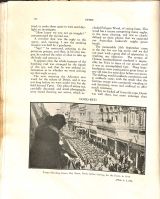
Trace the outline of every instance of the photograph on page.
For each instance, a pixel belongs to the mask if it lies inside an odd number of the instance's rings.
[[[108,172],[118,172],[136,174],[145,174],[145,148],[146,126],[146,107],[110,105],[103,104],[61,103],[46,103],[30,102],[30,145],[29,168],[46,169],[83,170],[88,170]]]

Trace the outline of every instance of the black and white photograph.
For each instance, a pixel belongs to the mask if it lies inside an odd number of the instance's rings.
[[[144,175],[145,173],[145,162],[146,140],[146,107],[99,104],[73,103],[41,102],[30,102],[30,126],[29,159],[29,168],[36,169],[49,169],[72,170],[83,170],[109,172],[117,172]]]

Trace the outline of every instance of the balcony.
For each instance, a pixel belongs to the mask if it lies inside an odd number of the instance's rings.
[[[123,124],[120,124],[116,122],[114,122],[111,120],[108,122],[104,122],[106,121],[100,122],[97,123],[97,128],[109,131],[112,132],[110,131],[115,132],[117,130],[129,130],[129,126],[126,124],[127,125]]]
[[[98,129],[106,130],[110,132],[115,133],[116,128],[114,128],[116,127],[110,124],[109,125],[105,124],[103,123],[105,122],[100,122],[102,123],[99,123],[96,125]]]

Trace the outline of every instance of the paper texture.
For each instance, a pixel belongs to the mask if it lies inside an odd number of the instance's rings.
[[[5,89],[5,113],[4,117],[5,125],[5,136],[3,140],[2,184],[1,182],[2,194],[2,198],[8,199],[15,198],[51,198],[55,197],[64,198],[97,198],[101,197],[134,199],[137,198],[146,199],[153,198],[158,199],[159,195],[158,187],[159,183],[159,143],[158,124],[159,120],[158,105],[158,14],[158,2],[149,2],[40,2],[9,2],[6,4],[7,10],[7,37],[6,48],[7,54],[5,67],[7,72],[5,75],[6,80]],[[110,106],[145,107],[146,112],[146,118],[145,145],[145,175],[140,175],[117,172],[113,172],[73,170],[74,171],[62,170],[33,169],[29,168],[30,125],[31,109],[31,103],[63,103],[94,104]],[[107,43],[106,46],[110,46],[110,49],[113,54],[113,46],[120,46],[123,51],[130,46],[135,47],[139,50],[145,50],[147,62],[147,66],[144,64],[146,71],[144,75],[147,85],[143,83],[142,87],[138,87],[140,84],[133,88],[129,87],[117,87],[122,84],[122,80],[117,84],[111,86],[115,92],[119,90],[123,95],[126,91],[126,96],[103,94],[111,87],[104,88],[102,96],[99,91],[101,85],[96,83],[97,91],[94,87],[93,76],[95,81],[98,74],[97,67],[104,66],[103,71],[105,70],[104,62],[97,65],[92,61],[93,45],[95,54],[94,59],[98,60],[102,55],[98,54],[98,49],[104,44],[102,40],[107,37],[99,39],[105,29],[109,36],[115,38],[108,29],[113,30],[113,26],[127,31],[146,31],[138,43],[126,43],[118,44],[116,40]],[[42,54],[34,56],[34,50],[38,50],[39,54],[42,47],[42,39],[36,44],[41,46],[34,46],[37,39],[41,37],[42,28],[51,35],[55,32],[63,32],[63,38],[66,31],[71,36],[66,38],[66,42],[74,42],[73,49],[68,49],[77,55],[72,57],[60,51],[60,56],[56,55],[56,47],[53,42],[60,42],[60,36],[55,37],[56,39],[52,41],[53,48],[50,53],[55,52],[51,56],[55,63],[56,57],[61,57],[61,60],[68,60],[67,65],[71,64],[73,70],[73,60],[77,68],[81,62],[81,72],[62,72],[57,71],[54,76],[59,75],[58,79],[61,79],[60,84],[53,82],[56,92],[50,92],[42,88],[44,92],[39,92],[31,81],[31,76],[35,82],[33,77],[35,66],[38,60],[42,60],[39,62],[49,63],[49,58],[45,58]],[[65,79],[62,83],[63,75],[71,81],[72,87],[74,81],[81,82],[81,90],[75,89],[70,90],[65,93],[64,89],[67,85]],[[139,78],[133,77],[126,81],[138,82]],[[63,85],[63,87],[58,94],[58,85]],[[63,43],[62,51],[67,49],[66,44]],[[121,72],[115,72],[112,78]],[[141,43],[143,36],[147,39]],[[80,52],[78,58],[77,54],[78,48]],[[138,59],[146,60],[143,56]],[[133,48],[129,51],[134,54]],[[122,68],[121,73],[127,69]],[[95,42],[99,42],[99,48]],[[108,62],[108,68],[112,66]],[[39,87],[43,87],[42,81]],[[95,40],[93,43],[93,36],[95,36]],[[125,40],[132,40],[131,37]],[[85,86],[85,89],[82,83],[82,79]],[[99,78],[104,76],[104,72]],[[75,75],[78,80],[74,80]],[[118,41],[123,38],[117,38]],[[72,41],[68,40],[72,37]],[[106,48],[103,52],[107,52]],[[54,67],[58,67],[57,63]],[[137,98],[137,95],[142,96]],[[116,47],[116,54],[118,50]],[[134,95],[130,97],[127,95]]]

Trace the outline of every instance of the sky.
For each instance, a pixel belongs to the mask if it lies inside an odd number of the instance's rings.
[[[44,103],[44,105],[46,109],[50,114],[50,115],[54,115],[58,113],[58,110],[56,110],[60,108],[60,103]]]
[[[46,109],[50,114],[51,115],[53,116],[54,115],[58,113],[59,113],[59,109],[61,108],[64,103],[44,103],[44,105]],[[67,106],[69,109],[69,104]]]

